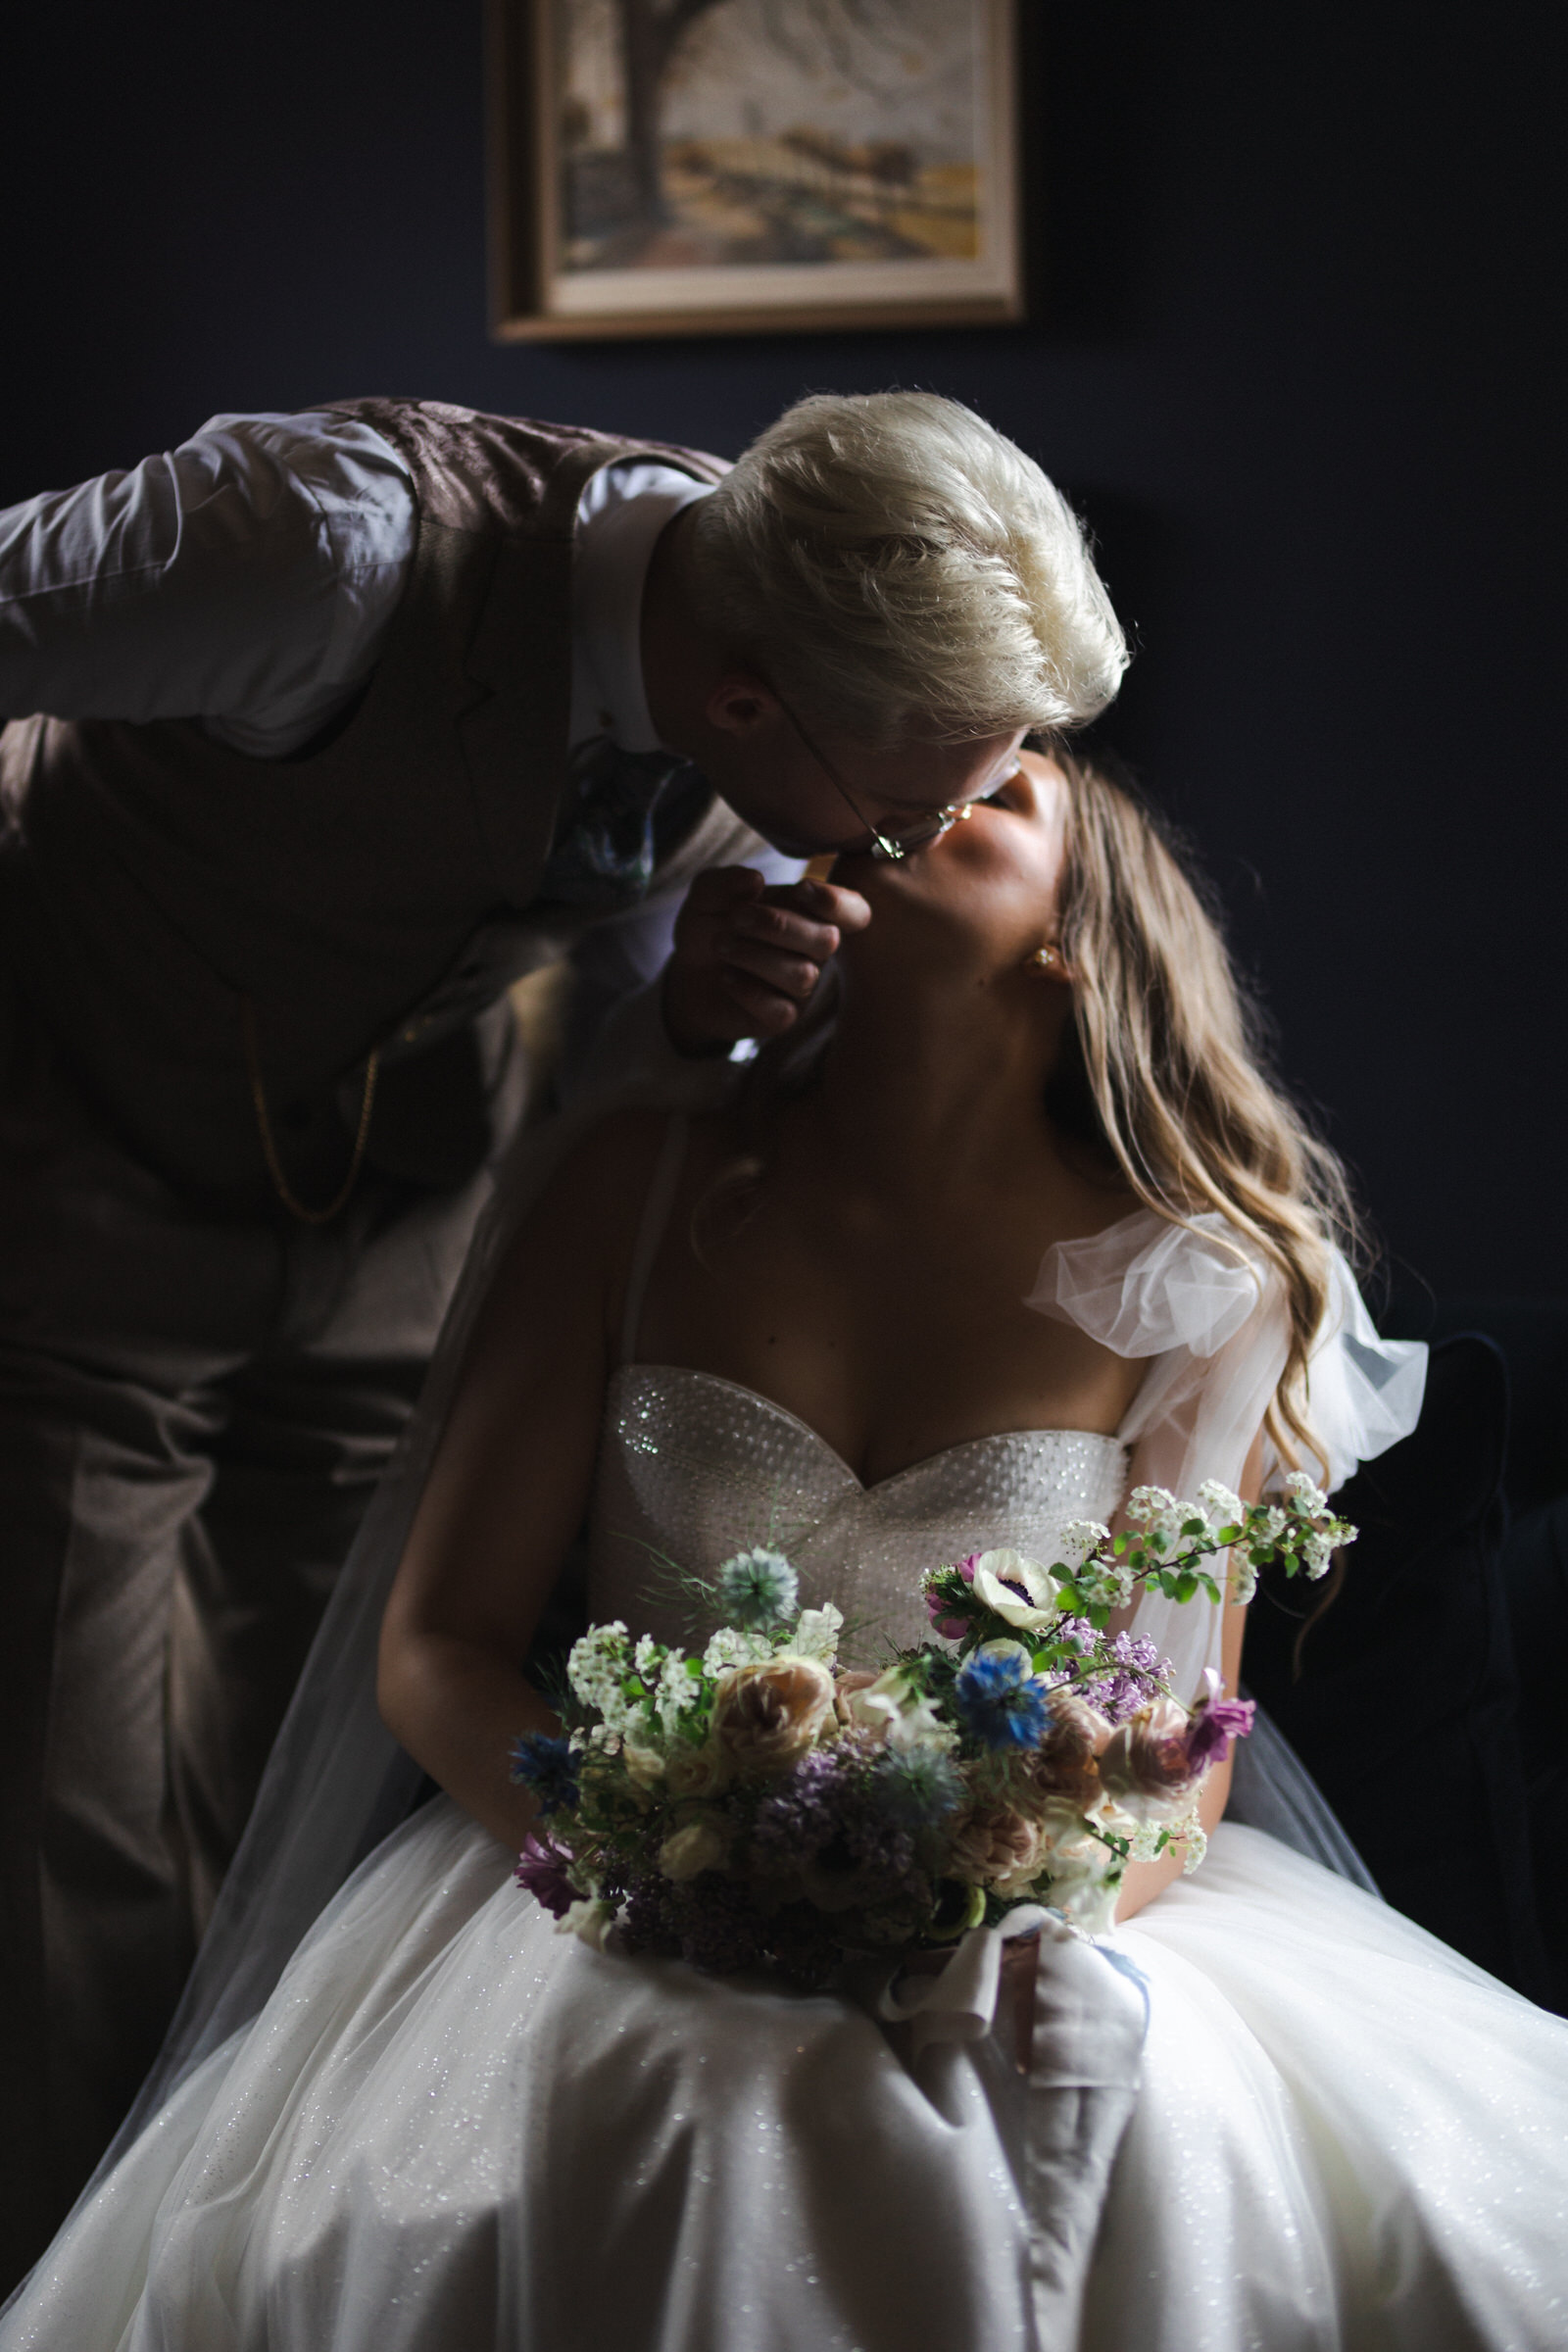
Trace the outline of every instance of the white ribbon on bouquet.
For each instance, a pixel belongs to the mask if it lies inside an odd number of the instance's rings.
[[[894,1976],[875,2003],[883,2021],[908,2026],[914,2076],[941,2111],[952,2116],[956,2107],[947,2079],[962,2048],[981,2041],[995,2027],[1004,1944],[1023,1937],[1038,1937],[1027,2057],[1017,2061],[1026,2082],[1023,2154],[1036,2352],[1056,2352],[1077,2342],[1090,2266],[1112,2167],[1136,2100],[1149,2017],[1148,1983],[1119,1945],[1089,1936],[1055,1912],[1037,1904],[1018,1904],[996,1925],[966,1933],[940,1973]]]

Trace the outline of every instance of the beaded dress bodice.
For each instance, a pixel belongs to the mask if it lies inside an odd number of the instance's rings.
[[[631,1363],[616,1372],[609,1389],[590,1516],[588,1603],[591,1620],[623,1619],[631,1629],[674,1641],[689,1631],[660,1558],[706,1578],[744,1545],[768,1543],[785,1551],[800,1575],[804,1605],[834,1599],[850,1623],[847,1656],[873,1659],[889,1639],[901,1644],[919,1641],[930,1630],[918,1584],[923,1570],[980,1548],[1007,1545],[1049,1561],[1053,1538],[1069,1518],[1109,1519],[1122,1497],[1127,1451],[1116,1438],[1058,1429],[1003,1433],[962,1443],[866,1487],[817,1433],[775,1401],[724,1378],[681,1367]]]

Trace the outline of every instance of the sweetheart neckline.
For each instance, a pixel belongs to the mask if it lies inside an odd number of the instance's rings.
[[[1024,1429],[988,1433],[940,1449],[875,1481],[864,1483],[833,1446],[811,1425],[773,1398],[748,1385],[694,1367],[638,1361],[618,1366],[614,1378],[634,1373],[657,1373],[705,1382],[725,1389],[792,1425],[831,1460],[861,1497],[872,1495],[905,1479],[972,1448],[1018,1438],[1073,1437],[1115,1447],[1118,1453],[1126,1453],[1124,1442],[1110,1434],[1058,1427]]]

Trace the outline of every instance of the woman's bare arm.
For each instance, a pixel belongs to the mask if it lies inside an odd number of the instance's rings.
[[[511,1850],[519,1847],[534,1818],[532,1799],[509,1782],[510,1745],[520,1732],[560,1730],[548,1701],[525,1681],[521,1669],[540,1615],[586,1508],[612,1351],[614,1321],[659,1126],[642,1115],[606,1121],[558,1172],[504,1259],[476,1326],[450,1414],[386,1608],[379,1652],[378,1700],[384,1721],[426,1771]]]

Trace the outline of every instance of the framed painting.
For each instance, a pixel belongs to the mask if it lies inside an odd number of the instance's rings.
[[[504,340],[1002,322],[1022,317],[1014,0],[491,0],[491,262],[494,333]]]

